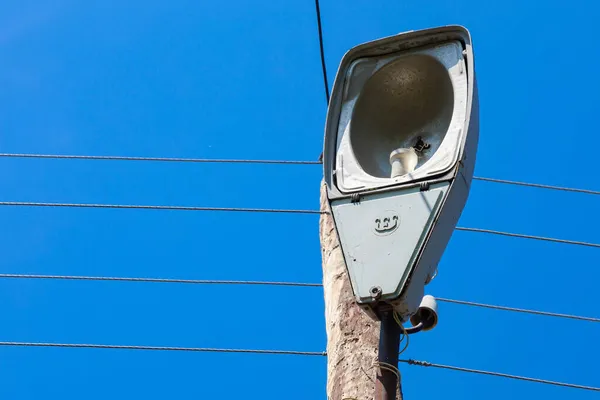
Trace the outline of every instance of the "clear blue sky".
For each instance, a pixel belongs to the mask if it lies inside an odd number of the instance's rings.
[[[313,0],[259,1],[147,1],[4,0],[0,4],[0,152],[315,160],[321,152],[325,109]],[[473,0],[397,1],[321,1],[330,83],[343,53],[355,44],[400,32],[446,24],[463,24],[471,30],[474,39],[481,108],[481,135],[476,175],[598,189],[596,147],[600,146],[597,130],[600,55],[596,32],[598,5],[591,1],[477,1]],[[220,279],[244,279],[319,282],[321,277],[317,216],[164,211],[27,208],[0,207],[1,273],[20,273]],[[0,341],[24,341],[185,346],[322,351],[326,345],[322,291],[318,288],[294,288],[16,280],[0,280]],[[0,399],[27,399],[325,399],[326,358],[315,357],[0,347]],[[0,200],[294,208],[317,209],[320,166],[209,165],[100,161],[0,159]],[[427,292],[445,297],[598,317],[598,250],[457,231]],[[421,360],[598,386],[599,324],[441,304],[441,321],[434,331],[414,336],[406,356]],[[600,242],[598,197],[475,182],[460,225]],[[596,393],[442,370],[401,365],[406,399],[598,398]]]

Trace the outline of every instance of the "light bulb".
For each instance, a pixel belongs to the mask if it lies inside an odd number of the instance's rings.
[[[389,159],[391,166],[391,179],[399,176],[405,175],[414,171],[418,162],[418,156],[414,148],[410,147],[411,148],[400,148],[395,150],[391,152]]]

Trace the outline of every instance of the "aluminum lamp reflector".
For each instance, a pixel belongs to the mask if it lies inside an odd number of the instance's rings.
[[[422,298],[425,284],[433,275],[467,199],[474,168],[478,136],[478,105],[471,39],[467,30],[457,25],[405,33],[359,45],[345,54],[338,70],[328,111],[325,133],[324,172],[328,198],[356,300],[373,316],[377,316],[377,306],[390,303],[406,318],[415,312]]]

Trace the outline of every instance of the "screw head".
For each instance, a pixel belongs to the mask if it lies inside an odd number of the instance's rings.
[[[382,294],[382,290],[380,287],[376,286],[371,288],[370,289],[371,298],[378,299],[380,298]]]

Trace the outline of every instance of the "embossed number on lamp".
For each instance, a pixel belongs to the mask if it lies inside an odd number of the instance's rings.
[[[393,216],[380,217],[375,220],[375,228],[376,233],[381,234],[387,234],[391,233],[397,229],[399,224],[399,217],[396,215],[391,215]]]

